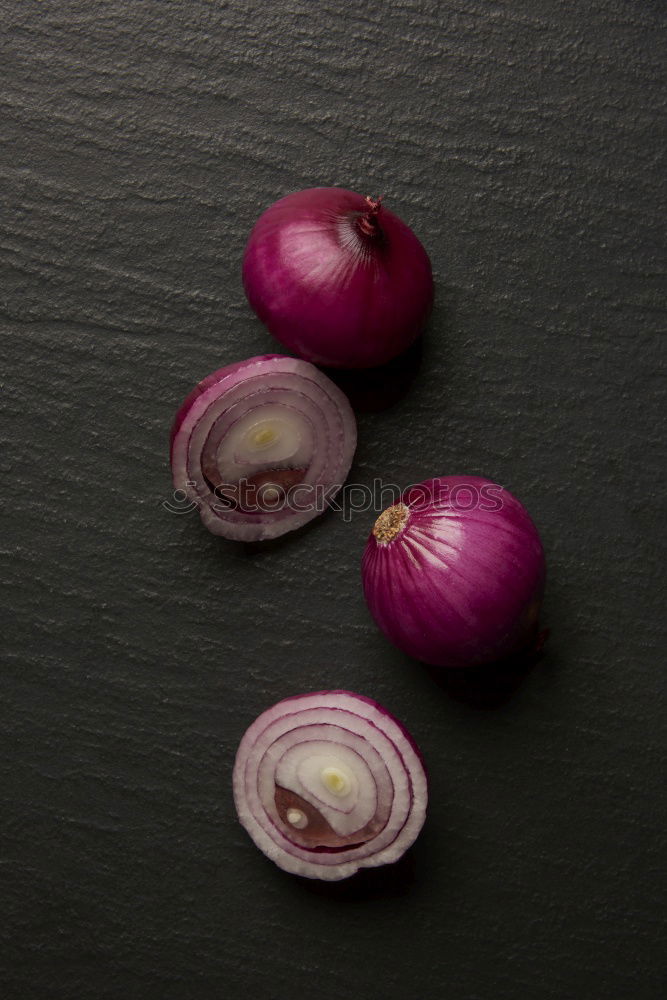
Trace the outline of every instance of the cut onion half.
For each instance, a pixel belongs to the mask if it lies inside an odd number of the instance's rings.
[[[424,824],[427,801],[427,781],[423,762],[415,742],[402,724],[374,700],[346,691],[324,691],[287,698],[261,714],[244,734],[236,756],[233,777],[234,798],[239,819],[259,849],[285,871],[309,878],[333,881],[347,878],[361,869],[396,862],[413,843]]]
[[[171,464],[175,489],[198,507],[203,523],[211,532],[234,540],[253,541],[274,538],[299,527],[326,510],[347,477],[356,445],[356,421],[346,396],[325,375],[308,362],[279,355],[265,355],[222,368],[200,382],[179,409],[171,433]]]

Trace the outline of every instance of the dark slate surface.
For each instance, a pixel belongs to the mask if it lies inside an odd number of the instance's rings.
[[[650,999],[660,996],[660,884],[665,815],[660,773],[664,747],[662,584],[664,383],[660,381],[661,223],[666,191],[659,157],[664,107],[664,6],[651,0],[315,2],[5,0],[1,7],[3,428],[2,479],[6,494],[4,662],[0,768],[2,791],[0,978],[2,999],[291,1000],[295,997],[448,1000]],[[195,381],[219,365],[271,349],[272,342],[245,304],[238,273],[244,241],[260,210],[286,191],[330,183],[379,194],[415,228],[432,255],[438,302],[417,375],[406,397],[384,412],[362,412],[354,480],[369,484],[376,475],[402,484],[460,470],[495,477],[521,497],[543,532],[550,572],[544,619],[552,631],[545,658],[504,705],[479,709],[472,689],[453,697],[379,636],[362,603],[358,564],[373,514],[331,515],[282,545],[243,548],[212,538],[193,516],[170,516],[166,438],[173,410]],[[258,853],[235,821],[229,775],[240,734],[261,710],[289,693],[340,685],[377,697],[405,721],[421,743],[432,772],[432,806],[424,834],[403,865],[329,889],[283,875]]]

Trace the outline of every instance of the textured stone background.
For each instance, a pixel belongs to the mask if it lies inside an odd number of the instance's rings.
[[[664,5],[650,0],[453,0],[224,2],[220,0],[3,0],[1,49],[0,246],[3,378],[2,482],[6,494],[4,666],[2,670],[0,993],[4,1000],[218,1000],[295,998],[393,1000],[617,1000],[658,998],[661,975],[659,891],[665,820],[661,775],[664,748],[662,578],[664,432],[660,342],[664,208]],[[438,298],[418,375],[405,398],[384,412],[360,412],[356,482],[379,475],[403,485],[434,474],[462,471],[495,477],[523,499],[543,533],[550,573],[544,620],[552,629],[547,655],[508,701],[493,708],[478,708],[479,690],[448,692],[379,636],[363,605],[357,564],[373,515],[323,517],[310,531],[265,548],[236,546],[208,536],[194,516],[170,516],[166,438],[174,409],[193,384],[216,367],[273,347],[244,301],[238,270],[245,239],[259,211],[284,192],[330,183],[379,194],[414,227],[432,254]],[[421,744],[432,772],[432,808],[423,836],[403,864],[374,876],[327,888],[285,876],[259,854],[235,822],[229,776],[238,739],[255,715],[282,696],[339,685],[377,697],[408,724]]]

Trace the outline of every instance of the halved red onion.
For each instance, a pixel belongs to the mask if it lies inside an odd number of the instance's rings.
[[[372,699],[341,690],[300,695],[283,700],[260,715],[243,736],[236,757],[233,776],[234,798],[239,819],[259,849],[285,871],[311,878],[334,880],[346,879],[361,868],[374,867],[397,861],[415,840],[424,822],[427,802],[427,782],[422,759],[415,742],[400,722]]]
[[[407,654],[434,666],[465,667],[492,663],[535,648],[538,632],[538,621],[545,581],[545,559],[538,531],[523,506],[511,493],[489,480],[478,477],[450,476],[430,480],[406,490],[400,501],[380,514],[368,540],[361,564],[364,592],[372,616],[389,639]]]
[[[356,422],[347,398],[330,379],[312,365],[301,360],[278,355],[264,355],[222,368],[201,381],[180,407],[171,432],[171,459],[174,487],[199,506],[202,521],[211,532],[232,539],[250,541],[273,538],[301,526],[325,510],[346,479],[356,446]]]

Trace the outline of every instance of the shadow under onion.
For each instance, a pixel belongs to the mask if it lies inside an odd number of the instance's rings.
[[[335,900],[350,902],[383,898],[388,899],[401,897],[408,894],[417,880],[417,866],[415,856],[415,844],[395,863],[374,868],[363,868],[348,878],[339,881],[299,878],[295,880],[292,874],[282,873],[292,884],[297,883],[298,887],[313,894]]]
[[[423,334],[402,354],[383,365],[371,368],[355,369],[323,368],[325,373],[347,396],[352,406],[356,411],[370,413],[382,412],[401,400],[407,393],[421,366],[423,354]]]
[[[530,650],[497,662],[480,666],[460,668],[441,668],[426,664],[422,664],[433,681],[453,699],[478,709],[492,709],[500,707],[509,702],[544,655],[544,646],[550,631],[546,629],[540,632]]]

